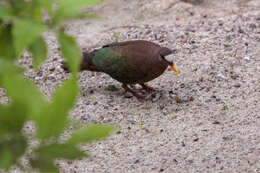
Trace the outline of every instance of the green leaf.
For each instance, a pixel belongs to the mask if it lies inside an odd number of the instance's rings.
[[[91,13],[79,13],[79,14],[75,16],[75,18],[80,19],[94,19],[98,20],[102,18],[101,17],[95,14]]]
[[[26,47],[27,47],[40,37],[42,33],[45,29],[45,26],[39,23],[38,23],[28,20],[22,19],[24,20],[19,19],[21,20],[16,20],[16,21],[12,30],[13,35],[14,39],[15,50],[17,55],[19,56]]]
[[[30,164],[32,167],[33,168],[39,170],[40,172],[47,173],[59,173],[59,170],[56,165],[55,167],[54,160],[48,159],[50,158],[46,158],[42,156],[39,156],[35,157],[36,158],[30,160]]]
[[[39,5],[37,1],[33,1],[33,7],[31,9],[31,13],[30,11],[31,17],[35,22],[37,22],[41,23],[42,21],[43,14],[42,11],[42,7],[40,6]]]
[[[60,32],[58,36],[58,40],[60,44],[61,50],[64,58],[68,64],[68,66],[73,75],[76,75],[78,71],[79,68],[79,64],[82,56],[81,51],[73,37],[70,36],[62,32]]]
[[[62,133],[66,127],[68,123],[68,113],[72,107],[73,107],[76,100],[76,98],[79,89],[77,85],[77,81],[76,77],[73,77],[68,80],[59,88],[58,88],[54,94],[52,101],[45,109],[42,109],[42,111],[36,120],[36,124],[38,129],[38,137],[43,139],[45,138],[56,137]]]
[[[7,92],[7,95],[11,97],[12,102],[23,106],[19,108],[24,108],[24,111],[26,111],[31,119],[33,119],[37,116],[39,112],[47,103],[45,99],[39,89],[30,81],[25,79],[19,74],[20,68],[18,68],[11,63],[7,61],[3,60],[0,59],[0,86],[5,88]]]
[[[92,124],[85,127],[84,127],[80,129],[73,133],[71,137],[68,141],[68,143],[71,143],[75,145],[81,143],[87,143],[98,140],[102,139],[108,136],[109,134],[117,129],[115,126],[107,125],[96,124]]]
[[[53,12],[52,11],[52,6],[53,0],[38,0],[38,1],[41,5],[44,9],[45,7],[45,9],[49,14],[51,17]]]
[[[86,154],[73,145],[67,144],[63,144],[55,143],[45,146],[40,146],[35,152],[35,158],[31,159],[31,161],[30,161],[34,169],[35,168],[36,168],[43,172],[49,172],[56,171],[58,170],[56,166],[54,166],[54,161],[57,159],[68,159],[70,160],[79,159],[88,155]]]
[[[117,31],[116,30],[113,34],[114,37],[119,38],[120,34],[121,33]]]
[[[7,5],[0,4],[0,19],[7,20],[15,19],[16,18],[13,13],[11,9],[6,6]]]
[[[11,34],[12,26],[13,25],[10,24],[0,27],[0,58],[2,59],[15,60],[16,57],[15,54],[13,39],[12,32]],[[0,10],[1,12],[1,8]]]
[[[31,2],[33,1],[27,1],[21,0],[23,1],[8,0],[8,4],[13,11],[15,15],[15,16],[23,18],[23,17],[27,16],[30,12],[30,11],[32,4],[35,1]]]
[[[71,160],[83,157],[87,155],[82,151],[80,150],[75,146],[70,144],[66,144],[55,143],[45,146],[41,146],[34,152],[37,154],[42,157],[48,158],[51,159],[67,159]]]
[[[70,0],[57,0],[58,10],[57,8],[56,14],[54,17],[54,23],[57,23],[61,21],[62,20],[67,19],[65,20],[75,18],[78,14],[80,10],[86,6],[93,6],[98,4],[102,1],[98,0],[76,0],[78,1]]]
[[[38,69],[41,63],[46,59],[47,55],[47,47],[45,42],[42,37],[40,37],[29,47],[29,51],[32,53],[33,57],[33,61],[35,69]]]
[[[24,154],[27,147],[27,142],[25,137],[23,136],[10,136],[6,138],[2,138],[0,141],[0,168],[5,170],[9,169],[12,165],[16,163],[20,157]]]
[[[26,112],[23,106],[24,105],[13,103],[12,105],[8,106],[6,106],[0,105],[0,139],[1,137],[1,136],[9,134],[19,134],[24,125],[24,124],[26,120]]]
[[[39,22],[39,23],[42,22],[43,13],[42,12],[42,8],[39,3],[38,0],[34,0],[28,1],[23,0],[21,1],[9,0],[10,7],[11,7],[13,12],[16,17],[17,21],[20,17],[20,19],[24,19],[33,20]]]

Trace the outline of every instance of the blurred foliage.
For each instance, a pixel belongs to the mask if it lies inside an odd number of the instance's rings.
[[[43,172],[60,172],[55,163],[56,159],[67,159],[69,160],[78,159],[88,155],[79,149],[78,145],[102,139],[110,134],[115,128],[114,126],[93,124],[79,129],[72,133],[69,139],[61,142],[60,137],[69,124],[68,112],[74,106],[79,89],[77,83],[77,73],[81,55],[80,49],[76,43],[74,38],[64,32],[64,21],[74,19],[81,18],[80,10],[86,6],[92,6],[100,3],[99,0],[19,0],[2,0],[0,3],[0,87],[5,89],[9,99],[8,103],[0,105],[0,170],[9,170],[14,164],[27,172],[31,169]],[[46,59],[47,51],[47,46],[44,38],[42,34],[47,31],[55,33],[60,46],[63,57],[68,63],[72,76],[59,87],[54,94],[51,101],[49,103],[38,88],[30,81],[23,77],[24,70],[20,67],[16,66],[16,60],[26,51],[32,52],[34,68],[38,69],[41,63]],[[33,121],[36,128],[36,132],[31,134],[24,133],[24,126],[29,121]],[[24,167],[20,162],[20,157],[26,157],[29,161],[29,167]],[[39,141],[36,147],[32,147],[29,145],[31,140]],[[27,153],[28,149],[33,150]],[[89,17],[94,17],[88,14]]]

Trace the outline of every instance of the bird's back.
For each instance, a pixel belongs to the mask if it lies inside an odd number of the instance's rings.
[[[99,70],[104,72],[108,74],[115,79],[123,83],[129,84],[132,83],[143,83],[151,80],[157,77],[163,73],[167,67],[167,63],[163,61],[160,55],[160,50],[163,48],[154,43],[146,41],[139,40],[137,41],[130,41],[118,43],[114,43],[109,45],[107,45],[100,49],[96,50],[92,59],[93,63]]]

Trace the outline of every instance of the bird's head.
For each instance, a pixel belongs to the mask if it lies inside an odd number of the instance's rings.
[[[80,64],[80,71],[86,70],[90,71],[94,71],[99,72],[100,70],[93,64],[93,60],[96,50],[95,50],[91,52],[83,52],[83,57]]]
[[[167,48],[163,48],[160,50],[160,54],[162,58],[171,68],[175,73],[177,76],[179,73],[179,72],[176,68],[173,62],[174,58],[174,51],[171,50]]]

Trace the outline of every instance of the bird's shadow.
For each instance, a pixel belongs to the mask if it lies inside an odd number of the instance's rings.
[[[191,102],[195,99],[194,98],[190,93],[189,89],[186,93],[182,93],[180,97],[178,87],[171,89],[156,89],[155,91],[149,92],[146,91],[141,88],[134,85],[130,87],[135,92],[139,94],[145,98],[143,99],[137,98],[131,93],[126,91],[119,85],[109,85],[105,86],[101,86],[97,88],[91,87],[82,87],[80,97],[85,97],[92,98],[96,96],[100,96],[104,98],[107,97],[108,99],[117,100],[117,102],[121,102],[122,100],[133,101],[139,101],[140,103],[144,102],[153,103],[161,103],[161,102],[169,104],[183,104]]]

